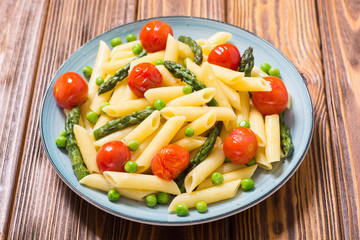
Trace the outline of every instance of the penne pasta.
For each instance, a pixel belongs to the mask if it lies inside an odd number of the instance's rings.
[[[160,52],[150,53],[147,55],[138,59],[134,60],[131,62],[130,71],[131,73],[131,69],[135,66],[141,63],[147,62],[152,64],[155,65],[156,61],[160,59],[164,59],[165,53],[165,51],[158,51]]]
[[[153,88],[146,91],[144,95],[147,100],[151,103],[153,104],[156,100],[161,98],[163,100],[166,102],[168,102],[174,99],[181,97],[185,95],[183,92],[183,87],[181,86],[173,86],[171,87],[165,87]]]
[[[232,34],[227,32],[218,32],[216,33],[209,38],[208,37],[208,42],[213,44],[216,45],[224,44],[225,43],[232,38]]]
[[[111,117],[105,114],[102,114],[98,119],[98,120],[94,126],[93,129],[97,129],[103,126],[108,122],[114,119],[114,118]]]
[[[184,147],[186,150],[190,152],[202,146],[206,140],[206,137],[194,136],[192,137],[186,137],[179,140],[173,143],[174,144]]]
[[[272,164],[268,162],[267,157],[266,159],[265,147],[258,147],[257,151],[255,156],[256,162],[259,166],[259,167],[263,168],[267,170],[271,170],[272,168]]]
[[[102,174],[90,174],[86,176],[79,181],[82,184],[89,187],[97,189],[103,191],[107,192],[114,188],[113,187],[106,179]]]
[[[194,54],[191,49],[188,45],[179,41],[178,42],[178,54],[179,58],[183,58],[184,59],[189,58],[193,59],[194,58]]]
[[[227,98],[229,102],[232,107],[238,110],[241,110],[241,105],[240,98],[238,92],[237,92],[233,89],[227,85],[220,81],[219,80],[219,84],[223,92]]]
[[[122,68],[134,59],[134,57],[127,57],[129,58],[125,58],[113,61],[102,63],[104,64],[100,67],[108,74],[113,75],[117,72],[116,71]]]
[[[135,126],[131,126],[131,127],[126,128],[116,132],[108,135],[94,142],[95,147],[98,148],[99,148],[105,144],[112,141],[120,141],[135,128]]]
[[[166,69],[164,65],[157,65],[156,67],[162,75],[162,84],[165,86],[171,86],[186,85],[178,79],[173,77],[171,73]]]
[[[151,190],[144,190],[132,189],[120,188],[116,188],[116,189],[119,193],[121,197],[124,197],[138,201],[145,201],[147,195],[154,193],[158,192],[157,191]]]
[[[159,111],[163,117],[167,119],[171,118],[175,116],[182,116],[186,117],[186,121],[193,121],[197,119],[203,115],[211,111],[215,111],[216,113],[216,121],[232,120],[236,120],[236,116],[234,112],[228,108],[222,107],[166,107]]]
[[[106,113],[108,115],[112,117],[118,117],[125,116],[125,115],[133,113],[134,111],[138,111],[144,109],[151,104],[144,98],[140,98],[142,99],[136,99],[132,100],[124,101],[119,104],[111,104],[104,107],[103,107],[102,111]]]
[[[128,50],[123,50],[125,51],[120,51],[114,54],[110,61],[114,61],[123,59],[128,58],[132,58],[136,57],[133,52],[134,51]]]
[[[178,41],[170,34],[168,34],[166,46],[164,58],[164,60],[168,60],[172,61],[177,62],[178,56]]]
[[[213,172],[218,172],[222,174],[238,170],[246,167],[246,165],[237,164],[232,162],[227,162],[229,163],[225,163],[223,164]]]
[[[238,122],[240,122],[244,120],[249,120],[250,108],[250,100],[249,93],[247,92],[239,92],[240,104],[240,108],[236,113],[238,117]]]
[[[258,146],[263,147],[265,147],[267,143],[265,135],[265,130],[264,119],[261,113],[252,105],[251,104],[250,109],[249,118],[250,128],[256,135],[258,142]]]
[[[280,130],[279,115],[277,114],[272,114],[274,115],[269,115],[265,116],[265,128],[266,142],[267,142],[265,150],[266,154],[267,162],[271,163],[274,162],[279,162],[280,160]]]
[[[209,87],[211,88],[205,88],[199,91],[196,91],[192,93],[182,96],[172,100],[165,105],[169,107],[174,106],[200,106],[207,103],[208,102],[214,97],[215,93],[215,88]]]
[[[113,48],[112,52],[111,50],[110,58],[113,58],[115,54],[116,55],[118,52],[125,51],[131,51],[133,46],[133,45],[138,44],[140,44],[140,42],[141,41],[138,40],[134,41],[127,43],[119,45]]]

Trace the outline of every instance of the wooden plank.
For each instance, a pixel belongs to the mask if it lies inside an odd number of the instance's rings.
[[[333,131],[332,138],[332,145],[336,174],[336,180],[343,233],[346,239],[360,239],[360,199],[359,192],[360,176],[358,173],[360,166],[360,155],[358,127],[360,126],[360,89],[359,84],[360,72],[359,53],[360,55],[359,40],[360,33],[359,10],[360,5],[358,1],[346,1],[332,0],[330,1],[318,1],[317,6],[319,18],[321,38],[321,42],[323,51],[323,65],[325,81],[326,101],[329,111],[330,127]]]
[[[0,150],[0,200],[1,204],[0,213],[0,239],[4,239],[7,232],[8,220],[13,204],[13,194],[16,187],[21,152],[24,139],[27,121],[26,121],[30,106],[30,101],[35,78],[37,62],[41,43],[41,37],[45,18],[46,8],[46,1],[42,0],[33,1],[19,0],[0,1],[0,41],[0,71],[2,76],[0,83],[0,103],[2,107],[2,116],[0,119],[0,139],[1,143]]]
[[[339,221],[338,204],[336,196],[336,187],[334,175],[334,156],[331,150],[331,129],[329,123],[329,110],[326,104],[325,86],[322,68],[321,44],[320,40],[315,2],[311,0],[288,0],[244,1],[232,1],[228,4],[227,21],[251,31],[267,40],[283,52],[295,65],[304,77],[312,98],[315,112],[315,125],[313,139],[310,149],[303,163],[296,173],[279,191],[262,203],[232,218],[232,228],[235,232],[236,239],[259,238],[272,239],[276,238],[287,239],[341,239],[341,226]]]

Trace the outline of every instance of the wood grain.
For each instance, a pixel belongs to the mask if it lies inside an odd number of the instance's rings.
[[[360,155],[358,127],[360,126],[360,87],[359,83],[360,73],[360,64],[359,60],[360,48],[359,40],[360,38],[360,1],[340,1],[332,0],[330,1],[318,1],[318,7],[321,36],[321,41],[323,48],[323,68],[326,86],[326,100],[329,111],[330,127],[332,130],[332,148],[336,170],[336,183],[338,192],[340,215],[344,236],[348,239],[360,239],[360,219],[359,215],[360,207],[359,185],[360,181],[360,175],[357,173],[360,168]]]

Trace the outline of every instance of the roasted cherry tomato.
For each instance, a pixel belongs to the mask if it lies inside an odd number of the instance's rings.
[[[229,136],[225,138],[223,145],[223,149],[226,156],[229,159],[233,162],[239,164],[245,164],[249,162],[254,157],[257,150],[258,144],[256,136],[253,131],[247,128],[243,127],[238,127],[230,132]]]
[[[208,57],[208,62],[213,64],[227,68],[234,70],[237,70],[239,66],[241,59],[241,57],[239,51],[235,45],[227,43],[216,46],[209,54]]]
[[[129,149],[123,142],[119,141],[113,141],[103,145],[98,152],[96,158],[97,164],[99,168],[100,172],[108,171],[112,171],[125,172],[124,167],[127,161],[131,160],[131,154]]]
[[[172,180],[176,178],[180,173],[186,169],[188,165],[190,160],[189,153],[185,148],[175,144],[171,144],[164,147],[153,157],[152,164],[152,172],[157,176],[162,179],[168,180]]]
[[[78,105],[83,103],[87,97],[88,93],[88,86],[86,81],[78,74],[74,72],[68,72],[61,75],[56,81],[54,85],[53,94],[58,105],[64,108],[70,109]]]
[[[265,115],[279,114],[284,111],[287,105],[288,101],[288,93],[286,88],[282,80],[277,77],[272,76],[264,77],[264,78],[270,85],[272,89],[270,92],[252,92],[252,96],[251,100],[258,111]]]
[[[130,88],[134,93],[137,97],[142,98],[144,97],[144,94],[148,89],[153,88],[160,87],[162,82],[162,76],[158,69],[153,65],[149,63],[140,63],[133,68],[129,75],[128,80],[128,84]]]
[[[173,35],[173,32],[171,27],[167,24],[163,22],[158,20],[147,22],[140,32],[139,38],[144,49],[148,51],[149,52],[154,52],[158,51],[163,50],[166,48],[167,39],[169,34]]]

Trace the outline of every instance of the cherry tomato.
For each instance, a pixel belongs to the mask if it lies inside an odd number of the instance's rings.
[[[87,97],[88,93],[88,86],[86,81],[78,74],[74,72],[68,72],[61,75],[56,81],[54,85],[53,94],[56,101],[59,106],[70,109],[78,105],[83,103]]]
[[[190,161],[189,152],[185,148],[175,144],[169,144],[161,149],[153,158],[152,163],[152,172],[157,176],[162,179],[168,180],[172,180],[176,178],[180,173],[186,169]]]
[[[253,131],[247,128],[243,127],[238,127],[231,131],[230,134],[225,139],[223,145],[223,149],[226,156],[229,159],[233,162],[239,164],[245,164],[249,162],[254,157],[257,150],[258,144],[256,136]]]
[[[164,50],[166,47],[167,40],[168,34],[174,35],[171,27],[167,24],[163,22],[158,20],[147,22],[140,32],[139,38],[144,49],[148,51],[149,52],[154,52],[162,50]]]
[[[144,94],[148,89],[153,88],[160,87],[162,82],[162,76],[158,69],[153,65],[149,63],[140,63],[133,68],[129,75],[128,80],[128,84],[130,88],[134,93],[137,97],[142,98],[144,97]]]
[[[269,76],[264,78],[270,85],[272,89],[270,92],[252,92],[252,96],[251,100],[258,111],[265,115],[279,114],[284,111],[287,105],[288,101],[288,93],[286,88],[282,80],[273,76]]]
[[[108,171],[112,171],[125,172],[124,167],[127,161],[131,160],[131,154],[129,149],[123,142],[119,141],[113,141],[103,145],[98,152],[96,158],[97,164],[99,168],[100,172]]]
[[[216,46],[209,54],[208,57],[208,62],[217,65],[234,70],[237,70],[239,66],[241,59],[241,57],[239,51],[235,45],[227,43]]]

